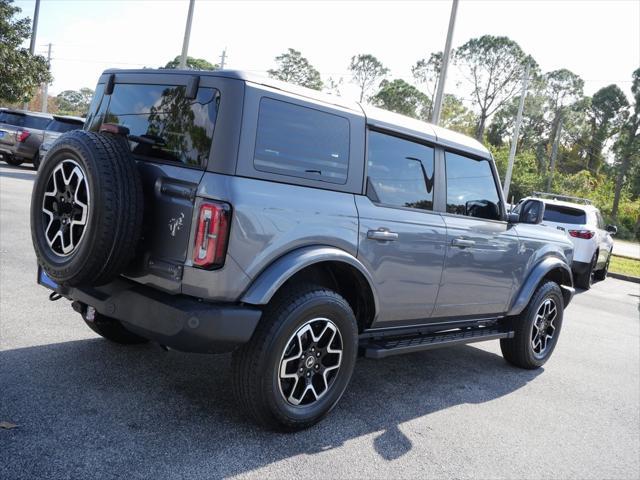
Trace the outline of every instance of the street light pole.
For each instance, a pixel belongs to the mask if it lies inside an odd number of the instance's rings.
[[[528,84],[530,68],[530,64],[527,63],[525,71],[523,75],[522,88],[516,120],[511,145],[508,161],[508,165],[503,188],[504,197],[508,202],[508,198],[512,174],[520,127],[522,119],[525,100]]]
[[[436,125],[439,123],[440,119],[445,84],[450,55],[452,40],[457,12],[458,0],[453,0],[452,5],[450,19],[442,61],[441,71],[438,79],[438,83],[435,101],[433,107],[432,117],[431,122]]]
[[[186,25],[181,56],[179,66],[180,69],[186,69],[188,49],[191,31],[192,20],[194,8],[195,0],[190,0],[187,19]]]
[[[42,99],[42,106],[41,111],[46,114],[48,110],[48,82],[45,82],[43,86]],[[50,72],[51,70],[51,57],[52,43],[48,43],[47,65]]]
[[[39,13],[40,5],[40,0],[36,0],[35,7],[34,15],[33,19],[31,36],[30,41],[30,47],[29,49],[31,57],[34,55],[36,38],[37,32]],[[29,104],[28,102],[24,102],[23,106],[23,110],[28,110]]]

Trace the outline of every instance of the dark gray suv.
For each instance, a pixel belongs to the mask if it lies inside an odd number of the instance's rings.
[[[548,360],[558,341],[564,310],[573,296],[571,269],[572,245],[563,233],[540,225],[545,205],[532,198],[515,214],[507,213],[493,159],[481,143],[442,128],[310,90],[233,71],[108,70],[100,78],[84,130],[66,133],[51,146],[34,186],[31,209],[32,237],[39,264],[37,281],[51,290],[50,299],[67,298],[94,332],[120,344],[152,341],[176,350],[208,353],[233,352],[233,389],[240,404],[259,424],[290,431],[314,425],[338,403],[350,380],[358,354],[378,358],[444,346],[499,339],[505,360],[522,368],[538,368]]]

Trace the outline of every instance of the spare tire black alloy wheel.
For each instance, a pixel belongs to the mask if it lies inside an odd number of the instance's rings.
[[[86,173],[78,163],[71,159],[65,159],[56,166],[51,173],[47,182],[42,203],[42,219],[45,238],[50,248],[58,255],[64,257],[74,252],[81,241],[86,230],[90,206],[90,196]]]

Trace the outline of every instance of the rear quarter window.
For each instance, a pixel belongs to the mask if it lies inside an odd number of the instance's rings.
[[[129,84],[116,84],[109,100],[102,122],[126,126],[130,132],[129,139],[132,153],[144,159],[157,160],[182,164],[194,167],[204,167],[208,158],[220,101],[219,90],[212,88],[200,88],[195,99],[186,98],[186,90],[184,86]],[[91,130],[99,128],[99,122],[92,122]]]
[[[0,122],[8,125],[17,126],[24,126],[26,116],[9,112],[4,111],[0,111]]]
[[[254,167],[260,171],[339,184],[346,184],[349,162],[349,149],[350,127],[348,119],[338,115],[308,107],[264,97],[260,103],[254,157]]]
[[[546,204],[545,207],[545,211],[543,219],[546,221],[557,223],[572,224],[587,224],[585,210],[582,210],[558,205]]]
[[[41,130],[45,130],[47,126],[51,121],[51,118],[42,117],[27,115],[26,114],[23,126],[27,128],[37,129]]]

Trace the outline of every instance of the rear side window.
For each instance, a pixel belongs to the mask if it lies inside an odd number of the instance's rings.
[[[67,132],[73,130],[82,129],[84,124],[76,122],[70,122],[62,121],[54,119],[48,124],[46,130],[50,131],[62,133]]]
[[[446,212],[455,214],[494,220],[500,219],[499,196],[489,161],[474,159],[450,152],[445,152],[447,191],[447,201]]]
[[[367,194],[372,201],[391,206],[415,208],[429,210],[433,210],[434,160],[434,149],[424,145],[377,132],[370,132],[368,139],[368,179]]]
[[[11,112],[0,111],[0,123],[2,123],[14,126],[24,126],[25,119],[25,115],[16,114]]]
[[[341,116],[302,106],[269,98],[263,98],[260,103],[254,159],[254,167],[261,171],[340,184],[346,184],[349,159],[349,142],[350,128],[348,119]]]
[[[543,220],[556,223],[573,224],[586,224],[586,215],[584,210],[577,209],[558,205],[546,204]]]
[[[47,126],[50,122],[51,118],[42,117],[27,115],[26,114],[23,126],[27,128],[37,129],[41,130],[45,130]]]
[[[129,138],[132,152],[140,157],[184,164],[189,166],[200,167],[204,166],[209,155],[220,99],[219,90],[212,88],[200,88],[195,99],[187,99],[185,86],[148,85],[136,84],[116,84],[102,122],[126,126],[130,132]]]

